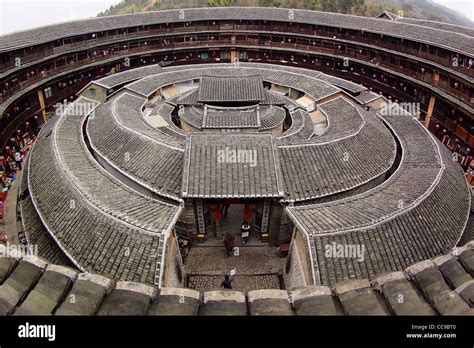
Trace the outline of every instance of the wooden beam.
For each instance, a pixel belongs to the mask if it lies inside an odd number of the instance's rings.
[[[440,76],[439,72],[435,71],[433,75],[433,78],[434,86],[438,86],[439,81],[440,77]]]
[[[44,97],[42,89],[38,89],[37,93],[39,101],[41,108],[43,119],[44,124],[46,124],[48,120],[48,116],[45,109],[46,109]]]
[[[430,99],[429,105],[425,121],[425,127],[428,128],[429,128],[429,125],[432,114],[434,109],[436,98],[433,94]]]

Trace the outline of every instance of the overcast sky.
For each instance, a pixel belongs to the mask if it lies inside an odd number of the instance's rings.
[[[441,4],[449,8],[456,10],[460,12],[470,19],[472,21],[474,21],[474,0],[434,0],[435,3]]]
[[[118,0],[0,0],[0,35],[11,32],[70,20],[85,18],[94,17],[100,12],[107,9],[112,5],[121,2]],[[459,11],[474,21],[474,0],[433,0],[436,2]]]
[[[10,32],[27,29],[50,24],[55,23],[78,19],[94,17],[102,11],[107,9],[112,5],[121,2],[118,0],[0,0],[0,35]]]

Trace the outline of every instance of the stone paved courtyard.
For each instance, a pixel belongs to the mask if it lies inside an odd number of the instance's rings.
[[[278,258],[277,253],[277,248],[268,246],[242,247],[239,248],[238,256],[234,256],[227,258],[224,257],[224,247],[192,247],[185,265],[185,270],[189,280],[188,287],[203,291],[215,289],[219,289],[221,283],[224,278],[224,275],[229,274],[231,269],[235,268],[236,274],[233,284],[233,289],[241,291],[245,291],[268,288],[277,289],[281,288],[280,280],[278,275],[282,273],[285,262],[285,258]]]
[[[245,292],[258,289],[280,289],[281,287],[279,277],[275,274],[273,275],[235,276],[233,283],[232,281],[233,290],[236,290]],[[203,291],[215,290],[220,289],[221,282],[223,281],[223,276],[189,276],[188,281],[188,287],[196,290]]]

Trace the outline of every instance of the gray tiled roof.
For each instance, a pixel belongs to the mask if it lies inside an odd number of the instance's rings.
[[[205,107],[201,106],[191,105],[193,106],[184,107],[184,108],[180,117],[180,119],[193,127],[197,129],[202,129],[203,120],[204,114],[204,108]]]
[[[143,117],[142,108],[147,99],[133,94],[149,96],[162,86],[203,76],[257,76],[264,81],[269,77],[275,83],[303,88],[316,100],[341,91],[315,77],[306,78],[300,69],[272,70],[267,66],[207,66],[203,68],[177,67],[132,83],[124,93],[119,92],[107,102],[97,107],[87,125],[87,134],[95,155],[142,186],[176,201],[182,197],[205,198],[224,198],[283,197],[285,202],[296,202],[297,206],[288,209],[298,227],[308,233],[316,266],[317,282],[330,285],[353,278],[371,278],[378,273],[402,269],[411,263],[441,253],[458,242],[466,220],[468,203],[462,173],[450,160],[450,154],[438,150],[438,145],[412,117],[394,116],[377,117],[374,112],[367,112],[340,96],[317,106],[327,116],[328,128],[321,136],[313,136],[313,125],[309,115],[300,108],[291,109],[292,126],[281,135],[220,133],[216,134],[185,134],[175,126],[152,128]],[[45,225],[68,255],[79,267],[123,279],[152,283],[152,264],[158,269],[157,256],[153,252],[163,239],[153,235],[169,225],[174,215],[166,210],[162,201],[156,202],[157,208],[147,200],[123,187],[97,166],[82,141],[81,118],[66,115],[56,124],[46,125],[55,129],[51,136],[41,138],[34,150],[40,152],[33,166],[40,174],[33,177],[34,202]],[[91,230],[83,224],[95,223],[103,239],[117,230],[126,235],[134,233],[141,238],[133,252],[143,265],[127,267],[118,262],[123,237],[111,239],[107,246],[97,246],[87,234],[80,242],[70,240],[72,227],[66,221],[81,231]],[[229,123],[219,115],[212,115],[219,108],[199,105],[186,106],[181,119],[198,128]],[[332,243],[365,245],[368,256],[362,263],[348,259],[335,261],[325,256],[324,246]],[[168,101],[149,104],[171,124],[173,106],[179,96]],[[283,122],[285,110],[276,106],[260,105],[257,119],[278,109],[278,122]],[[401,163],[396,156],[396,141],[386,125],[392,128],[402,147]],[[97,262],[87,253],[89,249],[108,254]],[[74,209],[57,210],[54,204],[69,205],[80,207],[80,214]],[[360,297],[372,304],[373,295],[363,290]],[[57,181],[58,191],[48,196],[45,187],[52,187]],[[251,311],[264,313],[267,309],[264,300],[259,308]],[[286,307],[274,304],[274,310],[284,312]],[[239,116],[231,109],[226,111],[226,116]],[[204,119],[210,109],[213,119]],[[139,248],[140,243],[148,245],[145,251]],[[256,119],[243,120],[247,126]],[[317,205],[308,201],[321,199]],[[238,150],[245,156],[238,159]],[[84,218],[92,214],[94,220]],[[212,313],[211,305],[205,312]],[[46,163],[39,163],[40,156]]]
[[[181,120],[192,126],[193,128],[201,130],[206,129],[233,128],[252,128],[264,130],[272,128],[283,122],[286,116],[284,109],[277,107],[271,104],[285,104],[286,100],[267,91],[263,92],[264,98],[257,108],[257,106],[235,107],[220,107],[209,105],[204,106],[200,103],[192,102],[198,98],[191,95],[197,95],[197,90],[189,95],[187,93],[183,99],[177,97],[175,103],[180,104],[182,103],[186,105],[182,108]]]
[[[28,243],[38,249],[38,255],[49,262],[70,267],[74,267],[74,264],[71,262],[49,234],[38,215],[38,214],[32,202],[30,196],[21,202],[22,222],[28,238]]]
[[[113,115],[112,110],[120,107],[118,97],[106,102],[95,109],[95,117],[88,124],[87,130],[91,144],[97,154],[140,184],[159,194],[176,199],[180,193],[183,159],[183,150],[150,137],[124,125]],[[122,116],[128,118],[127,113],[132,111],[129,106],[120,104],[126,109]]]
[[[276,127],[285,121],[286,113],[284,109],[280,107],[271,105],[273,106],[260,106],[260,116],[261,128],[262,130],[267,129],[271,129]]]
[[[127,85],[126,88],[137,93],[145,96],[149,96],[161,87],[183,81],[187,81],[209,75],[218,76],[240,77],[245,76],[260,76],[261,80],[270,82],[286,86],[296,86],[316,100],[320,100],[341,90],[329,83],[319,79],[319,76],[326,76],[318,72],[299,68],[280,66],[276,69],[271,64],[239,63],[239,65],[229,64],[201,64],[197,66],[183,66],[162,68],[160,73],[146,77],[135,82]],[[262,104],[282,104],[287,103],[285,99],[268,91],[264,90],[264,95],[262,99]],[[197,104],[194,98],[199,98],[192,93],[188,97],[184,96],[186,104]],[[180,104],[180,100],[178,97],[175,103]]]
[[[67,173],[73,179],[76,186],[93,204],[118,219],[142,229],[156,233],[160,233],[169,229],[170,225],[178,211],[178,206],[166,203],[140,194],[124,185],[105,170],[94,160],[82,138],[82,124],[84,116],[66,114],[59,120],[54,134],[59,159]],[[80,98],[74,104],[85,102],[84,98]]]
[[[324,135],[312,138],[311,142],[306,144],[280,145],[279,150],[287,200],[294,201],[308,200],[328,196],[360,186],[387,172],[394,162],[396,147],[395,141],[389,132],[373,114],[365,113],[366,120],[362,127],[357,124],[361,118],[360,114],[355,110],[342,114],[336,113],[327,117],[334,118],[342,117],[345,122],[340,135],[336,129],[327,133],[327,139]],[[345,106],[350,104],[342,101],[338,104]]]
[[[321,204],[290,208],[303,226],[307,226],[307,230],[312,234],[323,234],[361,228],[405,211],[411,208],[420,198],[428,193],[433,183],[441,173],[441,160],[431,139],[421,125],[410,121],[411,116],[390,117],[390,124],[400,137],[404,151],[399,168],[389,179],[375,189],[344,199]],[[416,148],[422,148],[425,155],[421,156],[417,153]],[[336,220],[329,217],[343,215],[344,219]],[[423,180],[413,181],[414,176],[423,178]]]
[[[213,198],[220,197],[278,197],[283,195],[281,176],[277,151],[271,135],[243,135],[226,133],[221,135],[199,134],[189,136],[189,140],[186,146],[183,177],[182,196],[187,197]]]
[[[20,192],[28,192],[28,196],[20,201],[20,208],[23,227],[26,233],[29,245],[37,247],[38,256],[52,263],[65,266],[74,267],[73,263],[68,258],[53,239],[44,226],[33,204],[29,195],[27,182],[28,172],[28,165],[24,165],[21,177]]]
[[[190,125],[197,129],[228,128],[257,128],[262,130],[271,129],[279,125],[285,120],[286,114],[285,110],[280,107],[272,105],[263,105],[259,104],[258,111],[256,106],[237,108],[222,108],[214,107],[209,105],[205,108],[201,106],[188,106],[184,107],[181,119]]]
[[[198,101],[203,103],[218,102],[224,102],[228,103],[237,102],[258,102],[264,99],[262,80],[257,76],[233,77],[232,78],[219,76],[203,76],[200,81],[198,92]]]
[[[438,153],[438,144],[421,125],[410,116],[383,116],[394,131],[403,147],[403,156],[398,170],[380,186],[361,194],[327,203],[288,208],[296,224],[310,234],[314,240],[317,262],[316,267],[321,283],[332,285],[351,278],[371,278],[376,274],[389,271],[402,270],[410,264],[445,252],[451,247],[455,246],[465,225],[468,214],[469,198],[458,165],[453,163],[447,150],[441,147]],[[348,258],[327,258],[326,246],[333,244],[340,245],[364,245],[366,258],[361,262]]]
[[[437,21],[433,21],[420,19],[406,17],[400,18],[399,16],[396,20],[399,22],[429,27],[435,29],[443,30],[466,35],[474,38],[474,29],[472,28]]]
[[[448,254],[414,264],[400,271],[377,274],[370,282],[366,279],[348,280],[330,287],[313,285],[296,289],[284,290],[267,289],[251,291],[246,293],[230,290],[216,290],[204,292],[182,288],[163,288],[159,290],[140,283],[120,282],[90,273],[76,273],[66,268],[44,263],[38,259],[0,258],[0,315],[20,314],[27,310],[29,315],[51,314],[60,315],[229,315],[399,315],[472,315],[473,311],[474,241],[465,246],[454,250]],[[63,300],[75,296],[75,302]],[[22,305],[21,299],[27,299]]]
[[[237,108],[221,108],[210,106],[206,106],[204,112],[202,128],[210,128],[208,129],[217,128],[260,128],[260,123],[259,110],[257,106]]]
[[[326,115],[328,126],[324,133],[318,137],[313,138],[311,142],[324,142],[331,141],[355,134],[365,125],[364,115],[367,118],[374,117],[373,113],[369,113],[356,106],[345,98],[341,97],[338,97],[327,102],[318,105],[318,109],[324,114]]]
[[[398,37],[450,48],[470,54],[474,53],[472,38],[449,31],[439,30],[424,26],[392,21],[386,21],[370,18],[324,12],[301,10],[293,10],[273,8],[239,7],[224,7],[222,8],[203,8],[149,12],[127,15],[103,17],[69,22],[23,31],[1,36],[0,51],[9,50],[20,47],[29,46],[79,34],[99,32],[105,30],[160,23],[179,22],[198,20],[228,20],[232,19],[263,20],[303,23],[310,23],[319,25],[360,30]]]
[[[176,206],[147,198],[125,187],[96,164],[91,156],[86,153],[85,144],[80,141],[81,118],[76,115],[65,116],[59,122],[52,120],[43,128],[31,154],[29,173],[36,173],[28,178],[31,195],[37,211],[49,232],[77,267],[116,278],[154,283],[160,256],[158,247],[163,229],[167,229],[178,210]],[[143,207],[142,216],[135,210],[130,201]],[[143,217],[144,213],[155,215],[154,222]]]
[[[42,274],[38,282],[25,299],[15,310],[15,315],[52,315],[56,308],[58,303],[64,299],[64,297],[77,276],[77,271],[65,267],[53,265],[49,265]]]
[[[280,136],[278,138],[278,144],[281,145],[298,144],[302,144],[307,142],[311,139],[314,134],[314,125],[308,113],[300,108],[299,108],[294,111],[290,113],[292,119],[292,123],[289,129]]]
[[[142,97],[136,96],[126,92],[113,99],[114,101],[113,113],[119,123],[124,127],[128,129],[132,129],[157,141],[170,146],[182,149],[184,148],[184,139],[180,138],[172,137],[151,126],[145,122],[142,111],[143,105],[146,103],[147,99]],[[170,112],[172,111],[170,104],[164,104],[163,107]]]
[[[198,96],[199,94],[198,89],[195,89],[181,95],[177,97],[175,103],[181,105],[196,105],[200,104],[198,100]]]
[[[355,95],[355,99],[361,103],[363,105],[364,105],[377,99],[383,97],[379,94],[377,94],[373,92],[365,91],[356,96]]]
[[[168,126],[155,128],[158,131],[162,133],[166,136],[176,140],[180,144],[178,145],[183,145],[185,141],[186,137],[186,133],[182,129],[175,125],[172,119],[172,115],[171,115],[174,110],[174,106],[166,102],[160,102],[152,111],[149,115],[158,115],[162,117],[164,121],[168,122]]]
[[[156,74],[160,72],[162,68],[158,63],[154,65],[140,67],[133,69],[110,75],[94,81],[107,88],[110,89],[125,83],[130,83],[131,81],[140,79],[150,75]]]
[[[203,104],[198,100],[199,94],[199,90],[196,89],[184,94],[176,99],[175,103],[183,105],[196,105]],[[265,89],[263,91],[263,97],[260,102],[260,105],[282,105],[286,103],[286,100],[279,95],[271,92]]]
[[[358,93],[363,91],[367,89],[366,88],[358,84],[344,79],[329,75],[325,74],[321,74],[318,78],[331,84],[354,93]]]

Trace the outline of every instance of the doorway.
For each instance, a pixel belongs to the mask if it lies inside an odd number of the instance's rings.
[[[235,202],[228,200],[229,201],[224,201],[220,204],[221,210],[221,215],[219,221],[216,225],[217,235],[223,238],[227,232],[235,236],[235,246],[245,246],[262,245],[258,226],[255,226],[256,214],[255,204]],[[241,235],[241,227],[246,220],[251,227],[249,238],[247,243],[243,243]],[[225,208],[222,206],[227,205],[227,213]]]
[[[245,204],[229,204],[227,210],[227,214],[224,208],[221,215],[220,225],[221,233],[223,235],[227,233],[233,234],[236,238],[240,233],[241,227],[243,223],[245,218],[244,214],[244,210]]]

